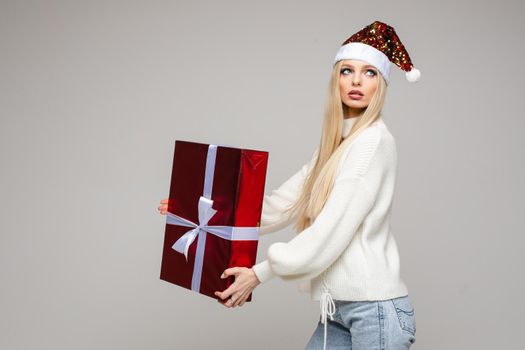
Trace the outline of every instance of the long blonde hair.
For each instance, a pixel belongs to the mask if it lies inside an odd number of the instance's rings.
[[[297,215],[297,220],[293,228],[299,233],[311,225],[324,206],[334,184],[336,174],[344,149],[359,133],[381,117],[381,112],[386,95],[387,85],[380,73],[377,74],[378,84],[376,91],[368,106],[355,122],[348,137],[343,140],[342,135],[344,112],[347,107],[341,102],[339,86],[340,69],[343,62],[342,60],[334,65],[329,84],[324,114],[321,139],[314,165],[305,180],[304,186],[298,199],[284,211],[289,215]]]

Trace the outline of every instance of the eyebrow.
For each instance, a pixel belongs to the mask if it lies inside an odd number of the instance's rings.
[[[354,66],[350,64],[345,63],[341,65],[343,66],[342,67],[346,66],[354,68]],[[375,68],[374,66],[370,65],[364,65],[363,68]]]

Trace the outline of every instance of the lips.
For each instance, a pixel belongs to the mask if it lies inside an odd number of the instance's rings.
[[[363,93],[359,92],[361,91],[356,90],[352,90],[347,94],[350,95],[358,95],[363,96]]]

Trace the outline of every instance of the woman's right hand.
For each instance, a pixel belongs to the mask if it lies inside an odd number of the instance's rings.
[[[164,199],[160,201],[160,203],[161,205],[157,208],[160,214],[162,215],[166,215],[168,207],[168,199]]]

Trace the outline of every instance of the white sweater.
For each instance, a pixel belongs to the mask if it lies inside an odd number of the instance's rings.
[[[288,242],[272,243],[267,252],[267,259],[253,266],[256,276],[263,283],[276,276],[286,280],[305,282],[313,300],[321,300],[321,310],[327,296],[340,300],[358,301],[371,300],[383,300],[408,295],[408,290],[400,275],[400,262],[398,250],[390,225],[390,219],[395,186],[397,157],[395,140],[381,118],[360,133],[344,151],[333,188],[321,212],[311,225]],[[297,219],[285,216],[283,210],[297,198],[302,188],[306,176],[313,165],[318,148],[311,159],[295,174],[269,195],[264,196],[260,230],[261,235],[281,230]],[[344,119],[343,137],[347,137],[356,118]]]

